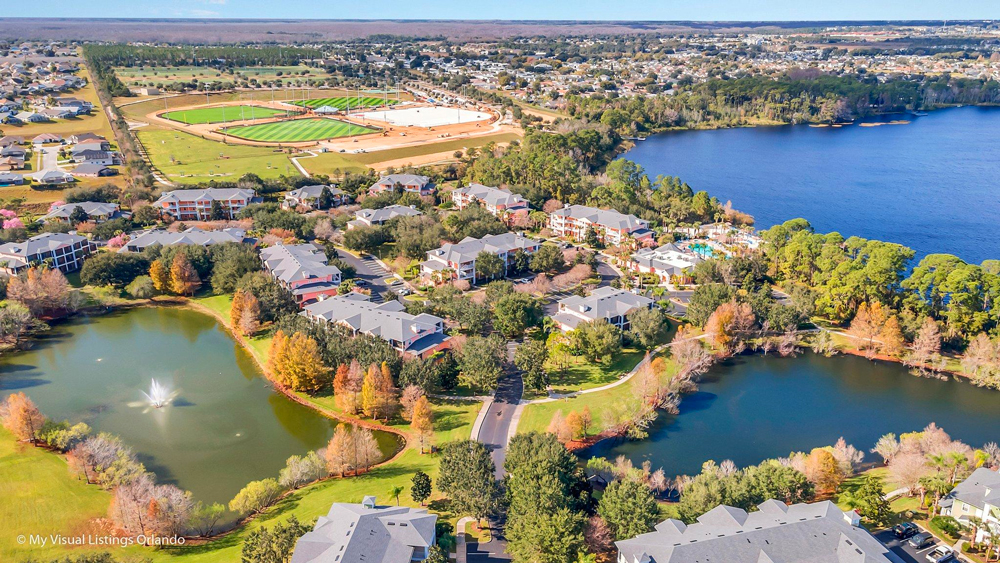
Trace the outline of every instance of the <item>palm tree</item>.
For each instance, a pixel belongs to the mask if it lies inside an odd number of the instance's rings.
[[[404,491],[404,486],[394,486],[389,489],[389,494],[390,498],[395,498],[397,506],[399,506],[399,498],[400,494]]]
[[[920,480],[922,485],[928,492],[934,493],[934,502],[931,509],[930,518],[933,518],[936,514],[941,496],[949,491],[952,487],[947,478],[939,472]]]

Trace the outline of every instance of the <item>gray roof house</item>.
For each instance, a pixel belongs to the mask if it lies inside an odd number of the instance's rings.
[[[467,279],[476,282],[475,266],[477,256],[484,251],[499,256],[504,264],[503,276],[506,276],[514,258],[515,253],[518,249],[532,255],[541,246],[540,242],[517,233],[504,233],[497,235],[487,235],[479,239],[468,237],[455,244],[446,244],[439,248],[427,252],[427,260],[421,264],[422,273],[429,276],[439,271],[450,270],[453,279]]]
[[[687,276],[695,265],[706,260],[701,256],[689,250],[680,247],[673,243],[668,243],[656,248],[641,248],[631,256],[631,267],[641,273],[653,273],[663,282],[669,282],[672,276]]]
[[[233,228],[215,231],[206,231],[196,228],[190,228],[182,232],[173,232],[162,230],[151,230],[137,233],[133,233],[133,237],[119,252],[140,252],[148,247],[158,245],[163,246],[190,245],[209,246],[229,242],[244,242],[246,233],[241,229]]]
[[[224,216],[232,219],[245,207],[254,201],[257,193],[252,189],[232,188],[206,188],[204,189],[180,189],[163,192],[153,205],[157,206],[163,214],[171,215],[175,220],[187,221],[192,220],[209,220],[211,216],[211,210],[213,202],[217,201],[221,204]]]
[[[59,170],[43,170],[30,175],[28,175],[41,184],[57,184],[70,183],[74,181],[74,177],[69,173]]]
[[[376,226],[381,225],[394,218],[399,217],[405,217],[421,215],[422,212],[412,207],[397,205],[392,205],[378,209],[363,209],[356,211],[356,219],[348,222],[348,228],[352,228],[362,226]]]
[[[430,547],[435,544],[437,515],[428,513],[426,509],[375,505],[375,497],[365,497],[361,504],[334,503],[327,515],[319,517],[313,530],[302,536],[295,545],[291,563],[407,563],[425,560],[428,556]]]
[[[290,191],[285,194],[282,204],[283,208],[294,208],[301,205],[311,209],[316,208],[318,201],[323,189],[328,189],[332,197],[334,207],[340,205],[346,198],[344,192],[334,186],[322,185],[311,185],[301,187]]]
[[[336,295],[341,281],[341,272],[337,266],[329,265],[324,251],[312,244],[288,245],[279,244],[260,250],[260,256],[264,267],[282,286],[291,291],[300,305]]]
[[[406,314],[404,304],[395,300],[376,304],[349,296],[335,296],[305,306],[302,315],[314,321],[338,324],[350,330],[355,334],[363,333],[379,337],[386,341],[395,349],[405,356],[427,357],[440,350],[446,349],[450,343],[450,338],[444,332],[444,320],[439,317],[424,313],[418,315]]]
[[[7,243],[0,246],[0,271],[10,274],[15,274],[36,263],[42,263],[47,261],[53,266],[64,272],[71,272],[79,269],[85,257],[92,253],[96,246],[84,237],[76,234],[60,233],[46,233],[29,238],[26,242],[16,243]]]
[[[53,208],[45,215],[40,219],[44,222],[53,221],[68,221],[75,208],[82,208],[87,213],[88,217],[96,222],[101,222],[116,218],[120,214],[118,204],[99,202],[80,202],[60,205]]]
[[[10,172],[0,172],[0,186],[13,185],[20,185],[24,183],[24,176]]]
[[[652,241],[653,233],[648,227],[648,222],[633,215],[621,213],[613,209],[603,209],[579,205],[568,205],[563,208],[552,212],[549,216],[549,226],[557,236],[566,237],[576,240],[583,240],[588,229],[592,229],[606,244],[615,245],[621,244],[625,239],[630,237],[642,241]]]
[[[393,189],[398,185],[403,191],[417,193],[420,195],[431,195],[433,192],[433,186],[427,176],[411,174],[391,174],[382,177],[369,188],[369,193],[374,195],[385,191]]]
[[[964,523],[969,524],[969,518],[975,517],[982,520],[995,530],[1000,531],[1000,473],[992,469],[980,467],[948,493],[941,501],[942,513],[951,516]],[[988,535],[985,529],[977,529],[977,543],[986,540]]]
[[[580,323],[604,319],[623,330],[631,328],[626,314],[636,309],[653,307],[654,301],[649,298],[611,287],[601,287],[594,290],[590,295],[585,297],[573,296],[562,299],[558,302],[558,308],[557,313],[551,317],[563,331],[574,330]]]
[[[463,209],[475,201],[480,203],[491,214],[499,216],[506,213],[523,212],[528,212],[528,203],[523,197],[508,190],[474,183],[468,186],[452,190],[451,194],[453,202],[458,209]]]
[[[700,516],[695,523],[688,526],[678,520],[669,519],[657,525],[655,531],[617,542],[619,563],[902,563],[901,559],[890,551],[859,525],[860,518],[854,511],[844,512],[829,501],[788,505],[773,499],[760,504],[759,511],[748,513],[741,509],[721,505]]]

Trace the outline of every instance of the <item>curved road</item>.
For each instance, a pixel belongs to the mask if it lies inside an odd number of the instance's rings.
[[[488,408],[477,437],[490,450],[495,466],[496,476],[498,480],[503,478],[504,474],[503,464],[505,459],[505,451],[511,429],[511,423],[517,406],[521,399],[523,391],[523,383],[521,373],[511,366],[506,375],[499,380],[493,401]],[[508,360],[512,365],[513,354],[519,342],[511,341],[508,345]]]

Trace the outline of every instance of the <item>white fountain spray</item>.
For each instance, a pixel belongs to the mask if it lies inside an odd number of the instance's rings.
[[[173,398],[168,388],[158,383],[155,378],[151,380],[151,385],[149,393],[143,392],[152,407],[156,408],[160,408],[166,405]]]

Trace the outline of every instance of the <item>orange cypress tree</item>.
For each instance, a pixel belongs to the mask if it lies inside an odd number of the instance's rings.
[[[425,445],[429,443],[433,435],[433,414],[426,396],[422,396],[414,403],[411,424],[411,428],[417,435],[420,446],[420,453],[423,453]]]

